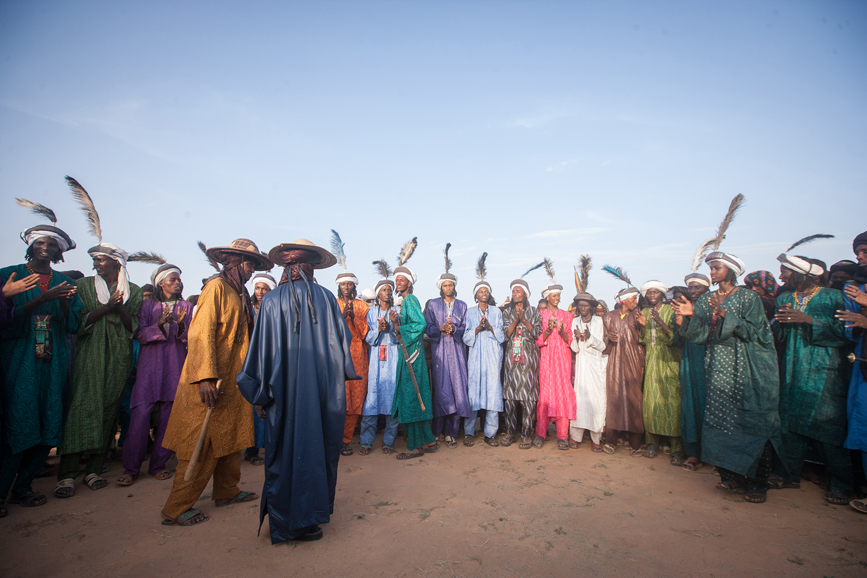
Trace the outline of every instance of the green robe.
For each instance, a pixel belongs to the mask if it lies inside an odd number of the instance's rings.
[[[680,424],[682,441],[686,455],[690,457],[701,457],[701,434],[706,402],[706,387],[705,362],[706,346],[702,344],[697,344],[687,341],[676,332],[675,337],[675,343],[681,347],[680,379],[681,387],[681,413]]]
[[[132,319],[131,331],[127,331],[117,313],[109,313],[90,325],[85,323],[89,314],[102,306],[97,299],[93,276],[77,280],[78,295],[83,303],[74,364],[70,405],[63,431],[62,454],[81,453],[96,453],[105,449],[108,439],[116,425],[117,416],[125,384],[131,368],[133,353],[132,340],[138,326],[138,315],[142,302],[142,291],[137,285],[129,283],[130,295],[124,307]],[[117,285],[111,285],[108,290],[113,294]]]
[[[407,367],[402,349],[398,356],[396,387],[394,396],[392,416],[403,424],[430,420],[432,415],[430,382],[423,344],[423,336],[426,325],[426,321],[418,299],[414,295],[408,294],[402,303],[400,315],[400,334],[411,357],[415,351],[419,353],[412,365],[425,408],[423,412]]]
[[[821,288],[802,310],[814,319],[812,325],[773,323],[774,332],[783,348],[780,375],[781,388],[780,411],[783,432],[791,432],[837,446],[842,446],[847,434],[847,399],[850,375],[850,367],[844,348],[849,342],[846,337],[844,324],[833,316],[836,311],[846,309],[840,290]],[[777,311],[786,304],[797,310],[794,293],[785,293],[776,299]]]
[[[64,316],[58,299],[44,304],[27,315],[24,311],[24,304],[42,294],[37,286],[31,290],[13,297],[15,308],[13,320],[0,328],[0,355],[5,379],[2,394],[4,441],[10,445],[13,455],[37,445],[56,446],[61,444],[63,415],[62,396],[68,373],[69,357],[67,335],[78,330],[82,303],[77,296],[69,303],[68,318]],[[35,315],[51,315],[51,360],[45,361],[36,359],[35,346]],[[3,268],[0,272],[3,281],[8,280],[11,273],[16,273],[19,280],[31,275],[25,264]],[[73,280],[55,271],[49,282],[50,289],[65,282],[74,286]]]
[[[665,333],[651,317],[650,309],[642,310],[648,321],[639,341],[645,346],[645,368],[643,386],[643,419],[646,432],[658,435],[677,437],[681,435],[680,424],[681,412],[680,350],[674,343],[674,335]],[[660,308],[658,315],[672,332],[676,331],[673,308],[666,304]]]
[[[701,440],[703,461],[748,477],[755,477],[758,464],[766,443],[770,441],[779,456],[783,456],[779,407],[779,374],[774,341],[760,298],[751,290],[739,288],[728,296],[723,303],[725,318],[714,321],[709,292],[699,298],[694,307],[694,316],[685,318],[679,333],[690,342],[707,345],[705,360],[707,395],[705,414]]]

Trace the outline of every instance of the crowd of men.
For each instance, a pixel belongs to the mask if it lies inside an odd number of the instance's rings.
[[[611,308],[588,292],[589,257],[583,256],[571,305],[561,309],[562,291],[548,259],[539,264],[550,276],[535,305],[530,284],[523,276],[511,282],[506,302],[497,306],[482,255],[469,303],[459,299],[446,246],[444,272],[435,280],[441,296],[422,305],[412,291],[419,279],[407,263],[416,248],[415,238],[403,247],[394,271],[385,261],[374,262],[382,279],[358,296],[358,278],[348,270],[339,235],[329,251],[304,239],[275,246],[266,255],[248,238],[203,250],[216,270],[195,298],[183,299],[182,269],[148,253],[129,254],[104,240],[89,196],[98,244],[87,251],[93,260],[94,276],[53,269],[76,245],[41,204],[35,209],[53,220],[25,230],[26,263],[0,269],[0,362],[2,366],[2,448],[0,452],[0,517],[8,515],[7,503],[37,508],[48,501],[31,487],[55,447],[60,459],[54,496],[72,498],[80,473],[86,489],[103,489],[106,458],[119,450],[125,468],[116,485],[134,484],[149,453],[148,473],[174,485],[161,513],[164,524],[196,525],[209,519],[195,504],[211,480],[216,507],[259,499],[258,494],[239,490],[242,458],[266,468],[259,523],[268,515],[272,542],[319,539],[333,509],[339,456],[371,454],[379,430],[382,453],[404,460],[480,442],[492,447],[543,448],[552,428],[557,448],[655,458],[661,453],[685,472],[715,466],[721,491],[743,493],[746,502],[764,503],[769,489],[798,488],[803,476],[827,485],[826,502],[867,512],[867,503],[854,496],[867,464],[867,287],[867,231],[852,242],[856,259],[832,265],[788,252],[779,256],[781,286],[769,271],[750,272],[737,256],[716,249],[706,254],[709,276],[693,270],[677,288],[652,280],[636,288],[618,268],[604,268],[625,281]],[[144,289],[130,282],[127,265],[132,260],[158,263]],[[336,296],[314,279],[314,271],[338,264],[344,269],[336,278]],[[406,436],[405,451],[395,451],[400,428]],[[165,467],[173,453],[179,461],[174,473]],[[69,179],[74,194],[87,195],[76,181]],[[282,271],[277,279],[266,273],[276,265]]]

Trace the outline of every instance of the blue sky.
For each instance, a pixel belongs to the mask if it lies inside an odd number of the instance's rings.
[[[86,249],[94,243],[65,186],[63,175],[76,177],[92,195],[102,216],[105,239],[129,250],[157,251],[182,268],[188,293],[198,292],[199,280],[210,273],[195,244],[222,245],[239,236],[253,239],[262,249],[303,236],[326,247],[333,227],[344,238],[350,268],[367,288],[377,281],[370,262],[383,256],[393,265],[401,244],[416,235],[421,245],[409,265],[418,273],[417,295],[435,297],[444,244],[451,241],[460,297],[470,300],[475,260],[485,250],[495,297],[505,298],[509,281],[546,256],[554,260],[559,280],[573,295],[572,268],[582,252],[594,257],[589,291],[609,301],[622,286],[598,270],[605,263],[623,266],[637,285],[651,278],[680,285],[697,246],[712,233],[735,193],[748,199],[722,248],[745,259],[748,268],[778,271],[775,256],[804,235],[829,232],[838,238],[806,246],[804,253],[830,262],[851,257],[851,238],[867,228],[863,207],[867,182],[867,4],[860,2],[462,2],[256,2],[246,6],[225,2],[3,2],[0,7],[0,186],[4,192],[2,264],[21,263],[25,247],[17,233],[37,222],[13,202],[17,195],[50,205],[80,248],[68,254],[67,266],[90,273]],[[145,283],[152,266],[131,264],[133,281]],[[528,279],[536,297],[546,278],[536,271]],[[339,271],[333,268],[316,275],[328,288]]]

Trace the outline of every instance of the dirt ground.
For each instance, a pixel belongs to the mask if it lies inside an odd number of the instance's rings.
[[[475,447],[441,448],[437,453],[403,462],[380,453],[378,439],[370,456],[341,457],[335,513],[321,542],[270,544],[267,521],[257,538],[259,501],[217,509],[206,492],[198,506],[212,518],[202,525],[186,528],[161,526],[159,513],[172,484],[146,475],[125,489],[113,483],[123,469],[118,460],[110,463],[108,488],[93,492],[77,482],[75,497],[63,501],[52,497],[54,478],[38,478],[34,488],[51,496],[48,505],[28,510],[11,504],[8,517],[0,521],[0,576],[11,578],[34,576],[164,577],[323,576],[675,576],[838,577],[867,575],[867,517],[847,507],[825,505],[821,488],[805,481],[801,489],[771,491],[767,504],[755,505],[713,489],[718,478],[709,466],[691,474],[669,465],[666,455],[652,459],[631,457],[620,447],[614,456],[592,453],[586,441],[579,450],[559,451],[551,436],[543,449],[490,448],[477,437]],[[242,463],[242,488],[260,492],[263,468]]]

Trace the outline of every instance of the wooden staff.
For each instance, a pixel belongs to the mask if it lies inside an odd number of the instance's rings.
[[[208,408],[204,420],[200,434],[184,476],[184,481],[189,482],[192,478],[203,447],[212,413],[214,408]],[[219,391],[222,383],[222,379],[218,379],[216,384],[217,396],[219,396]]]

